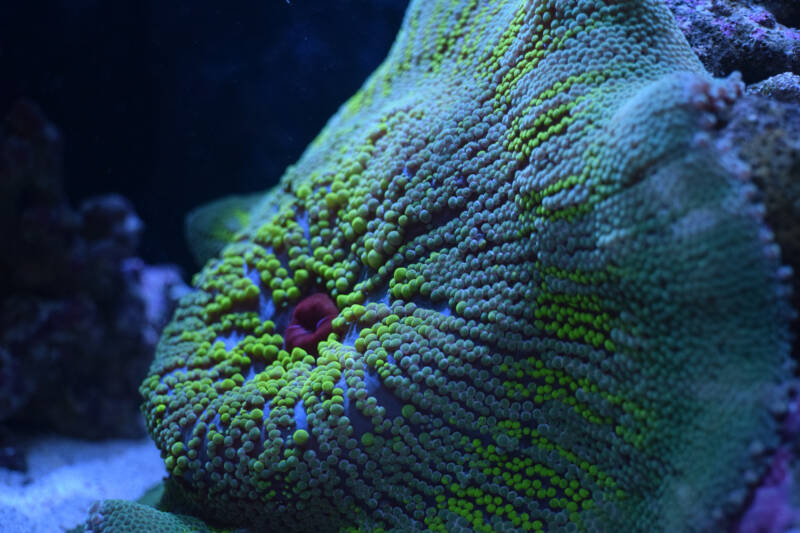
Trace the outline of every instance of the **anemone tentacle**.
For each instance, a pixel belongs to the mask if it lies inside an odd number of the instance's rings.
[[[778,253],[748,183],[713,141],[720,113],[742,93],[738,79],[711,80],[686,43],[665,6],[654,0],[414,0],[387,59],[339,111],[277,186],[257,203],[229,245],[199,273],[163,337],[142,392],[147,423],[173,477],[198,515],[222,524],[296,531],[594,531],[711,530],[740,509],[748,480],[766,471],[765,458],[751,452],[777,443],[777,425],[768,408],[782,399],[781,383],[789,361],[787,296]]]

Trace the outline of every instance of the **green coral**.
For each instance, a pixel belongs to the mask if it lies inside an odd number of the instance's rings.
[[[207,263],[167,328],[142,391],[147,424],[176,485],[196,515],[232,526],[293,531],[592,531],[708,530],[723,525],[743,505],[747,483],[764,471],[764,459],[750,451],[776,444],[778,428],[768,408],[782,401],[781,381],[788,365],[788,306],[778,256],[748,185],[712,142],[715,119],[742,91],[737,80],[710,80],[682,37],[664,5],[653,0],[413,0],[390,56],[334,117],[275,189],[255,205],[219,257]],[[312,352],[285,348],[283,335],[294,305],[315,292],[327,292],[340,310],[331,335]]]
[[[151,533],[222,533],[221,530],[216,530],[209,528],[199,519],[187,516],[161,511],[149,506],[138,503],[121,500],[106,500],[94,504],[90,510],[90,515],[85,525],[84,533],[132,533],[144,531]]]

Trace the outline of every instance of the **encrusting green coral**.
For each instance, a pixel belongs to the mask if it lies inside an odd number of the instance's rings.
[[[161,511],[147,505],[121,500],[107,500],[102,502],[96,502],[90,510],[90,516],[85,526],[86,530],[98,533],[115,533],[125,531],[140,531],[150,533],[209,533],[213,531],[197,518]]]
[[[661,2],[653,0],[414,0],[388,58],[334,117],[277,186],[250,210],[243,225],[218,257],[209,259],[164,334],[149,376],[141,386],[147,425],[190,512],[216,525],[262,531],[681,531],[723,528],[742,507],[748,487],[767,467],[760,451],[774,447],[789,358],[787,272],[742,170],[713,142],[719,114],[742,93],[737,79],[713,80],[706,74]],[[312,349],[284,342],[287,329],[312,336],[327,321],[332,332]],[[339,316],[311,312],[321,299],[334,302]],[[304,301],[303,317],[292,313]]]

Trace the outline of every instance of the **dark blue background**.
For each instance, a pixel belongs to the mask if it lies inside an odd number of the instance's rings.
[[[183,215],[193,207],[223,195],[263,189],[276,182],[288,164],[292,164],[342,102],[352,95],[387,53],[402,20],[407,0],[260,0],[229,2],[142,0],[53,0],[4,2],[0,6],[0,113],[4,114],[15,97],[26,96],[40,104],[48,118],[61,129],[65,147],[65,187],[73,204],[91,195],[116,191],[130,198],[147,226],[141,253],[148,262],[178,261],[189,274],[194,270],[183,240]]]

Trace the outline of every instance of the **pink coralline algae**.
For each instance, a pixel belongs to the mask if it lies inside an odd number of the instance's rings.
[[[789,531],[797,531],[792,529],[800,524],[800,509],[797,505],[797,445],[800,434],[800,399],[797,391],[792,391],[792,399],[788,405],[782,427],[785,444],[780,447],[773,453],[769,469],[752,492],[749,505],[743,514],[735,530],[736,533],[783,533]],[[753,450],[758,453],[765,450]]]
[[[736,70],[742,72],[745,82],[752,83],[783,72],[800,70],[800,35],[795,28],[800,20],[800,9],[794,0],[752,1],[743,2],[728,0],[665,0],[693,49],[709,71],[718,76],[727,75]]]
[[[789,467],[790,453],[784,447],[775,456],[770,470],[762,485],[755,492],[753,502],[743,517],[737,529],[737,533],[779,533],[787,531],[794,521],[800,518],[800,514],[792,508],[790,500],[793,482]]]

